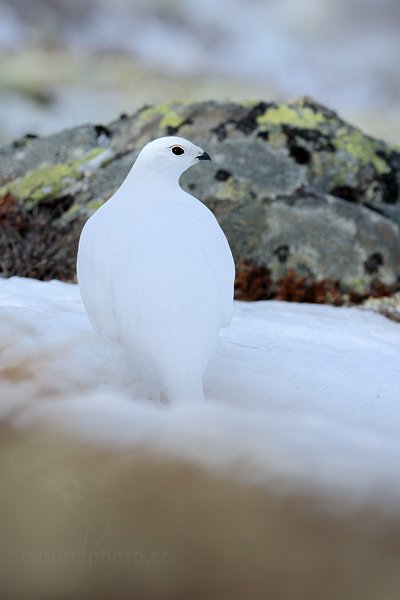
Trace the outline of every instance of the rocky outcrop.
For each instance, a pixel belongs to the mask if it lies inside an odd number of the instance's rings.
[[[400,287],[400,148],[373,139],[343,121],[332,111],[305,97],[288,103],[247,102],[240,104],[214,102],[147,106],[128,118],[125,114],[109,125],[87,125],[39,139],[28,136],[0,150],[0,268],[4,275],[18,274],[46,279],[54,277],[72,281],[75,276],[75,255],[80,230],[87,217],[110,197],[126,176],[140,148],[151,139],[162,135],[179,134],[192,140],[207,149],[213,159],[211,165],[196,167],[185,173],[181,184],[213,210],[229,240],[238,265],[237,297],[255,299],[273,297],[302,300],[340,303],[346,293],[354,300],[372,294],[388,293]]]

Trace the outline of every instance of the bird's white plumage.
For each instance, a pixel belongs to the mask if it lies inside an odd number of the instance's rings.
[[[195,401],[203,398],[203,373],[215,349],[220,327],[228,325],[232,317],[234,268],[233,258],[226,238],[214,216],[202,203],[179,187],[179,178],[182,172],[206,156],[202,149],[180,137],[165,137],[152,142],[143,149],[122,186],[86,223],[80,238],[77,266],[79,284],[84,305],[95,329],[126,348],[132,360],[146,377],[156,377],[164,388],[170,401]],[[177,146],[184,152],[176,156],[172,149]]]

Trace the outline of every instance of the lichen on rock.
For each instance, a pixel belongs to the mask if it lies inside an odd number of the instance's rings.
[[[63,164],[61,163],[50,165],[42,166],[35,170],[28,173],[24,176],[0,188],[0,197],[10,192],[16,199],[27,202],[27,206],[31,207],[35,204],[58,196],[73,183],[82,177],[77,168],[76,163],[72,162]]]
[[[322,114],[313,110],[307,106],[292,106],[282,103],[273,107],[267,108],[264,114],[257,117],[257,121],[259,125],[267,125],[268,127],[272,125],[289,125],[297,128],[306,129],[313,129],[317,128],[322,124],[326,122],[326,120]]]

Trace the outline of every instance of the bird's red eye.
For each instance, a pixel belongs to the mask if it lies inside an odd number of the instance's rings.
[[[177,146],[172,146],[171,150],[173,154],[177,155],[181,155],[184,154],[184,150],[181,146],[175,145]]]

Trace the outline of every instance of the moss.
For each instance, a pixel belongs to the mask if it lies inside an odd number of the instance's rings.
[[[371,164],[379,175],[390,172],[390,167],[385,160],[376,153],[382,147],[381,143],[365,136],[361,131],[344,128],[340,128],[333,139],[333,143],[336,150],[344,152],[352,157],[358,162],[365,164]]]
[[[267,109],[264,114],[256,118],[259,125],[271,124],[272,125],[280,125],[284,124],[299,128],[312,129],[317,128],[319,125],[327,120],[322,113],[316,112],[308,107],[298,107],[294,108],[284,104],[280,104],[279,106]]]

